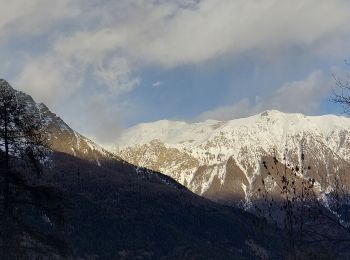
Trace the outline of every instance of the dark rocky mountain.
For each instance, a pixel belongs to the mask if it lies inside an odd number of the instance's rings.
[[[150,171],[148,176],[139,175],[133,167],[125,164],[118,167],[108,167],[104,168],[63,153],[56,153],[54,157],[55,169],[47,179],[47,183],[59,187],[62,192],[66,219],[66,230],[68,242],[74,251],[74,256],[86,259],[154,259],[248,259],[280,258],[283,253],[283,244],[279,238],[279,233],[273,229],[269,229],[265,222],[244,211],[230,207],[222,206],[196,195],[181,186],[170,185],[154,177],[154,173]]]

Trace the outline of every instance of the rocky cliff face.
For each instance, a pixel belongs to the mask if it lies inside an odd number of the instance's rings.
[[[101,165],[104,161],[109,160],[121,160],[120,158],[104,149],[89,139],[83,136],[74,130],[69,127],[62,119],[55,114],[50,111],[43,103],[36,104],[28,95],[27,98],[30,102],[29,103],[40,115],[45,123],[46,127],[46,131],[48,135],[48,139],[52,149],[58,152],[61,152],[72,155],[81,159],[87,160],[91,162],[95,162],[97,165]]]
[[[229,203],[235,201],[247,202],[256,197],[257,179],[261,179],[263,157],[274,158],[291,170],[300,169],[298,176],[307,178],[311,176],[316,179],[316,185],[319,189],[319,194],[330,192],[332,188],[332,181],[340,172],[344,177],[348,176],[350,157],[350,119],[333,115],[317,116],[307,116],[300,114],[288,114],[272,110],[251,117],[228,121],[220,121],[210,120],[203,122],[189,124],[184,122],[162,121],[146,124],[140,124],[126,131],[121,137],[114,152],[122,158],[134,164],[146,167],[167,174],[196,193],[211,199]],[[350,184],[347,177],[344,185],[349,188]]]
[[[92,141],[70,128],[62,119],[48,109],[47,106],[42,103],[36,103],[32,98],[32,97],[20,91],[14,89],[4,80],[0,78],[0,87],[14,92],[16,96],[17,102],[24,102],[28,113],[32,113],[40,117],[44,129],[42,129],[47,134],[48,142],[53,150],[75,156],[79,158],[100,164],[108,159],[114,159],[121,160],[121,159],[96,144]]]

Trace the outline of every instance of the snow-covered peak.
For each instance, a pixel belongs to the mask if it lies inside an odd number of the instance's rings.
[[[339,131],[343,129],[350,129],[350,118],[332,115],[312,116],[308,116],[298,113],[285,113],[275,110],[268,110],[253,116],[226,121],[208,120],[201,122],[188,123],[181,121],[173,121],[163,120],[150,123],[143,123],[126,130],[117,142],[118,147],[122,147],[148,143],[153,140],[157,139],[166,144],[173,145],[181,145],[186,144],[190,146],[195,146],[208,140],[214,135],[221,133],[235,133],[235,135],[245,137],[252,135],[260,135],[265,132],[273,136],[277,139],[284,139],[289,135],[301,134],[307,132],[309,132],[326,137],[334,133],[334,131]]]
[[[255,187],[255,181],[261,173],[261,160],[272,155],[292,168],[305,163],[317,172],[317,180],[326,191],[327,187],[327,181],[333,173],[350,164],[350,118],[332,115],[314,116],[308,116],[296,113],[292,114],[280,112],[276,110],[268,110],[253,116],[225,121],[210,120],[191,123],[175,121],[158,121],[153,123],[141,124],[126,130],[117,144],[116,153],[125,160],[137,165],[165,173],[198,194],[214,198],[221,197],[225,199],[228,194],[236,194],[247,201]],[[305,155],[303,163],[301,154]]]
[[[190,123],[179,121],[160,120],[152,123],[143,123],[135,126],[125,131],[118,141],[117,146],[127,146],[139,144],[144,144],[156,139],[166,143],[173,144],[181,144],[179,143],[198,141],[200,142],[205,140],[210,137],[210,134],[216,129],[223,125],[225,122],[214,120],[207,120],[203,122]]]

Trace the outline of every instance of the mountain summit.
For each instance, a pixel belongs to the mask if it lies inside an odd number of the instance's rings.
[[[127,130],[120,138],[115,153],[124,159],[134,164],[162,172],[170,176],[199,195],[215,200],[230,203],[237,200],[246,203],[255,197],[256,183],[261,174],[263,158],[273,157],[292,168],[305,166],[305,176],[315,176],[320,195],[330,190],[330,181],[336,172],[349,169],[350,157],[349,153],[350,143],[349,133],[350,129],[350,118],[332,115],[310,116],[284,113],[274,110],[269,110],[250,117],[226,121],[209,120],[201,122],[191,123],[164,120],[151,123],[137,125]]]

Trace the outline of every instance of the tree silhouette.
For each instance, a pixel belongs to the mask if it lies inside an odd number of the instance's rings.
[[[350,114],[350,83],[349,79],[333,74],[333,78],[335,82],[335,88],[333,88],[333,95],[331,99],[334,103],[340,104],[343,107],[344,113]],[[345,60],[345,64],[349,65],[348,61]]]
[[[287,161],[287,155],[288,148],[280,161],[275,157],[265,157],[262,162],[262,176],[260,180],[261,183],[258,189],[258,199],[255,205],[255,211],[269,222],[274,224],[283,230],[285,235],[286,249],[290,259],[303,259],[325,257],[333,257],[345,252],[340,248],[347,248],[350,244],[350,210],[349,203],[350,199],[348,190],[346,190],[344,172],[340,171],[332,173],[333,178],[330,178],[326,186],[332,192],[327,192],[321,196],[317,187],[317,182],[313,176],[312,168],[305,164],[305,155],[303,149],[300,155],[300,165],[292,165]],[[272,181],[275,185],[270,185]]]
[[[40,116],[33,107],[33,103],[26,99],[26,96],[16,91],[5,80],[0,80],[0,157],[1,199],[2,205],[0,215],[1,246],[0,259],[10,259],[22,257],[35,257],[41,254],[46,255],[49,251],[64,253],[66,246],[62,240],[55,234],[61,219],[57,191],[52,188],[39,185],[34,177],[40,176],[43,171],[43,165],[50,159],[50,151],[45,131],[45,125]]]
[[[285,235],[286,248],[290,259],[298,259],[298,252],[301,245],[305,242],[306,234],[306,224],[309,207],[306,205],[311,205],[315,197],[312,192],[315,181],[313,178],[301,178],[300,175],[305,176],[307,167],[304,166],[304,153],[301,154],[302,165],[292,168],[288,168],[289,164],[287,160],[287,146],[281,162],[275,157],[262,159],[262,174],[261,183],[258,189],[259,200],[255,206],[258,214],[282,229]]]

